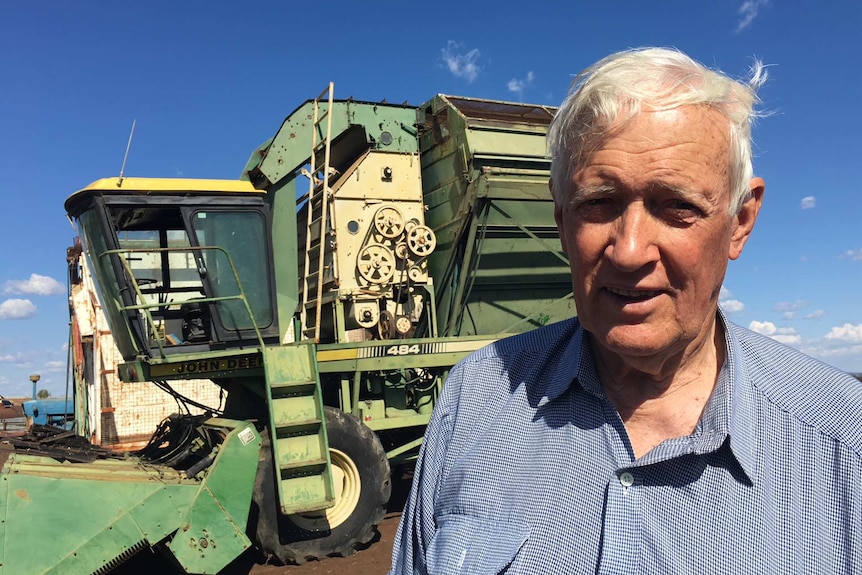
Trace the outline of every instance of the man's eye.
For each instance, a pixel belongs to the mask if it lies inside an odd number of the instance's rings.
[[[577,212],[585,216],[595,216],[608,213],[613,210],[613,203],[610,199],[601,197],[585,199],[577,203],[575,207],[576,211]]]
[[[610,201],[606,198],[594,198],[590,199],[587,199],[580,204],[585,207],[590,208],[609,205]]]
[[[579,217],[586,221],[595,222],[604,222],[609,221],[618,215],[620,207],[612,198],[606,197],[593,197],[584,199],[575,203],[574,208],[574,212]]]
[[[666,204],[664,208],[666,215],[672,219],[684,222],[689,222],[702,216],[703,214],[702,210],[697,206],[690,202],[679,200],[674,200]]]

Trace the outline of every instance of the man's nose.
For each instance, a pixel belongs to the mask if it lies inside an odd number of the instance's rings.
[[[626,207],[615,223],[608,245],[605,250],[606,257],[616,268],[622,271],[636,271],[646,265],[654,263],[659,260],[659,250],[656,242],[659,229],[654,220],[641,203],[635,203]]]

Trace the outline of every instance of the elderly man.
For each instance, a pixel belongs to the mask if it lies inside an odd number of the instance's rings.
[[[429,426],[394,549],[392,574],[757,573],[849,573],[862,571],[862,387],[855,379],[787,347],[730,323],[716,305],[728,261],[739,257],[750,236],[763,200],[764,181],[752,176],[750,129],[762,68],[757,65],[748,84],[739,83],[670,49],[639,49],[609,56],[580,74],[548,132],[553,161],[551,186],[562,245],[569,257],[578,317],[501,341],[470,356],[453,369]]]

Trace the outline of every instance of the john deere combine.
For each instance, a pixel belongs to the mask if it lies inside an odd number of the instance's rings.
[[[225,402],[203,415],[177,415],[164,420],[145,449],[119,457],[88,456],[85,447],[12,453],[3,470],[1,488],[6,521],[0,524],[0,573],[106,574],[139,554],[158,553],[187,573],[216,573],[252,546],[272,561],[293,562],[351,552],[370,541],[390,495],[390,467],[414,458],[437,395],[451,366],[466,354],[500,337],[573,315],[567,262],[556,235],[544,136],[554,110],[546,107],[439,95],[420,107],[333,99],[331,87],[293,111],[272,139],[255,151],[238,181],[127,178],[98,180],[69,197],[65,208],[77,223],[108,322],[124,361],[116,367],[123,382],[154,382],[170,393],[172,380],[206,377],[225,389]]]

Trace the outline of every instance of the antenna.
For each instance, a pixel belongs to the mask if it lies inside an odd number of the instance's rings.
[[[124,179],[124,172],[130,148],[135,129],[136,123],[136,119],[134,119],[133,122],[124,157],[117,185],[120,188]]]

